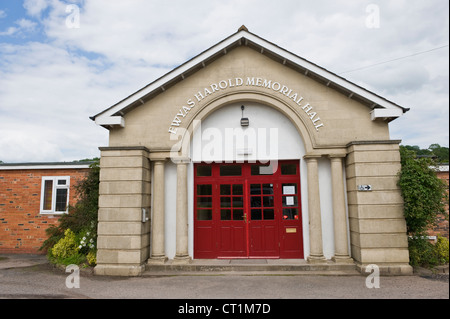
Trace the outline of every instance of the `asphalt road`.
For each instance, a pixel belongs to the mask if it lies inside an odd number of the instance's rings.
[[[0,260],[0,299],[155,299],[249,299],[411,299],[449,299],[448,274],[440,277],[418,276],[398,276],[380,277],[379,288],[366,288],[366,276],[325,276],[303,275],[256,275],[227,273],[223,274],[206,274],[190,276],[111,277],[103,276],[95,276],[87,272],[80,271],[79,281],[74,280],[73,273],[67,273],[62,269],[55,268],[47,263],[44,256],[28,262],[17,260],[14,264],[6,259]]]

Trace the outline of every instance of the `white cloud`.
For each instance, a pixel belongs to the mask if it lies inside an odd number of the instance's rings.
[[[328,1],[324,0],[308,1],[286,0],[274,1],[248,0],[198,1],[172,0],[135,0],[121,1],[99,0],[70,1],[56,0],[24,0],[24,6],[28,15],[16,20],[13,25],[0,31],[0,35],[34,34],[43,30],[44,41],[32,41],[15,44],[0,43],[0,115],[2,124],[0,135],[0,161],[67,160],[98,156],[97,146],[107,145],[107,130],[96,126],[88,117],[100,112],[233,33],[244,23],[252,32],[296,54],[337,73],[427,50],[448,43],[448,1],[395,1],[381,0],[376,2],[380,10],[380,28],[371,29],[366,27],[367,6],[375,1],[349,2],[345,0]],[[401,138],[405,142],[425,147],[434,142],[448,146],[448,49],[442,50],[377,66],[360,71],[342,74],[347,78],[411,110],[402,118],[391,123],[392,138]],[[80,7],[80,28],[68,28],[66,21],[69,15],[66,9],[70,3]],[[39,143],[45,151],[39,155]],[[0,17],[6,14],[4,10],[0,10]]]
[[[49,6],[51,1],[53,0],[24,0],[24,4],[23,5],[29,15],[35,17],[40,15],[42,11],[43,11]]]

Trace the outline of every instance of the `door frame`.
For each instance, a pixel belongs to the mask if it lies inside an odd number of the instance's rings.
[[[303,243],[300,172],[300,160],[284,160],[276,162],[277,170],[272,174],[252,175],[252,169],[256,166],[266,166],[262,163],[251,163],[247,162],[241,163],[194,163],[194,200],[193,204],[194,208],[194,259],[249,258],[304,258]],[[266,221],[261,218],[256,221],[251,218],[250,195],[250,184],[265,184],[273,184],[273,198],[274,204],[268,208],[273,209],[274,216],[273,221]],[[259,236],[264,240],[267,234],[263,228],[267,225],[271,226],[275,242],[268,242],[272,245],[270,253],[256,253],[252,245],[255,233],[251,228],[256,224],[263,233]],[[294,219],[282,219],[285,209],[290,207],[284,207],[282,202],[286,196],[282,191],[283,184],[290,185],[297,185],[295,194],[288,196],[292,199],[295,195],[295,209],[297,213]],[[230,197],[229,202],[233,201],[237,197],[243,196],[242,219],[238,216],[241,210],[241,206],[228,208],[221,205],[221,198]],[[220,176],[220,167],[240,166],[242,173],[238,176]],[[243,185],[243,192],[226,195],[220,194],[221,185]],[[281,165],[291,165],[295,164],[296,174],[286,175],[281,175]],[[231,247],[228,252],[224,251],[223,239],[225,227],[229,233],[229,242],[224,246]],[[197,170],[200,166],[202,171],[210,171],[210,176],[198,176]],[[222,210],[229,214],[234,214],[238,219],[227,217],[223,221]],[[202,189],[208,191],[207,195],[200,194]],[[199,207],[205,204],[210,207]],[[262,215],[263,209],[262,204],[260,208]]]

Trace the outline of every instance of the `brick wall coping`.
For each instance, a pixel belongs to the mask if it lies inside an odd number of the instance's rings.
[[[89,161],[84,162],[41,162],[19,163],[0,163],[0,170],[28,170],[51,169],[83,169],[88,168],[95,162]]]

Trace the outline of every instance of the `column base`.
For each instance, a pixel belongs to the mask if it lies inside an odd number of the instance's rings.
[[[326,259],[323,255],[321,256],[312,256],[312,255],[307,257],[307,262],[312,264],[325,263],[326,263]]]
[[[351,257],[347,256],[334,256],[330,259],[336,263],[343,264],[353,264],[354,262],[354,261]]]
[[[161,265],[166,263],[168,259],[168,257],[162,256],[152,256],[152,257],[148,259],[147,264],[150,265]]]
[[[192,262],[192,258],[189,256],[175,256],[175,257],[172,262],[173,265],[181,265],[190,264]]]

